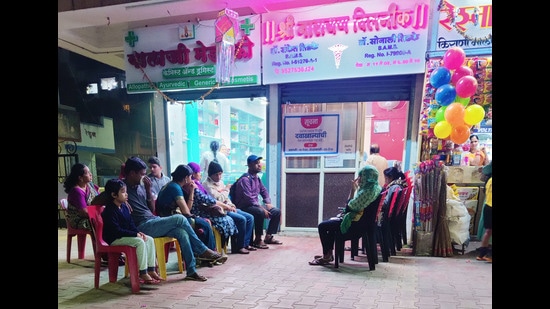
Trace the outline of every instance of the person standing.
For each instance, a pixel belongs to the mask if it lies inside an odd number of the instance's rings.
[[[492,175],[485,185],[485,204],[483,210],[483,225],[485,229],[482,239],[481,245],[479,249],[479,253],[475,260],[482,261],[486,261],[492,264],[492,256],[489,255],[489,240],[492,235]]]
[[[386,158],[381,155],[380,154],[380,148],[378,144],[372,144],[370,148],[370,154],[367,159],[365,163],[369,165],[375,166],[378,172],[378,183],[382,188],[385,184],[384,170],[388,168],[388,162]]]
[[[222,179],[223,170],[220,164],[215,162],[211,162],[208,168],[208,176],[207,181],[203,182],[203,186],[209,195],[222,202],[225,207],[224,209],[229,217],[233,218],[239,232],[231,237],[231,242],[232,253],[248,254],[251,251],[258,250],[250,245],[254,226],[254,218],[251,214],[241,210],[236,207],[229,197],[229,188],[224,183]]]
[[[151,191],[152,189],[153,198],[155,201],[163,186],[171,181],[170,177],[164,175],[162,171],[163,169],[160,163],[160,160],[155,156],[151,156],[148,160],[149,167],[151,171],[147,176],[151,179],[152,184]]]
[[[274,239],[274,235],[278,233],[281,216],[281,210],[271,204],[271,199],[267,190],[258,176],[262,169],[261,157],[254,155],[250,155],[247,159],[248,170],[245,177],[241,177],[235,184],[235,197],[232,197],[232,202],[240,209],[253,215],[254,217],[254,239],[251,246],[261,249],[266,249],[270,248],[265,244],[279,245],[283,243],[278,240]],[[266,232],[265,240],[262,242],[264,219],[270,219]],[[260,204],[259,195],[263,200],[263,206]]]
[[[470,143],[470,147],[468,157],[470,167],[471,166],[485,166],[487,163],[487,157],[484,146],[483,148],[479,148],[479,139],[477,135],[473,134],[469,137]]]
[[[131,208],[131,215],[139,231],[151,236],[152,237],[162,237],[166,236],[176,238],[180,245],[183,258],[185,262],[186,273],[187,275],[183,280],[206,281],[207,278],[198,274],[196,270],[197,265],[194,253],[203,259],[209,259],[214,262],[223,257],[220,253],[210,249],[200,240],[186,218],[180,214],[176,214],[166,217],[160,217],[153,214],[154,206],[151,191],[151,181],[148,177],[144,177],[146,174],[147,165],[138,157],[129,157],[125,163],[124,176],[124,181],[127,185],[128,197],[128,203]],[[142,178],[144,185],[140,184]]]
[[[230,163],[228,157],[224,153],[219,151],[220,145],[218,141],[212,141],[210,144],[210,150],[205,151],[202,155],[199,164],[202,171],[207,171],[210,162],[214,161],[220,164],[225,172],[230,172]],[[207,177],[206,173],[204,173],[199,181],[204,182]]]
[[[110,200],[106,203],[105,208],[101,214],[103,221],[103,239],[110,245],[126,245],[136,247],[137,258],[139,267],[139,275],[144,284],[156,284],[161,283],[162,279],[155,270],[156,266],[156,253],[154,239],[150,236],[139,231],[135,225],[132,218],[128,207],[126,203],[128,198],[126,183],[119,179],[109,179],[105,186],[105,191]]]

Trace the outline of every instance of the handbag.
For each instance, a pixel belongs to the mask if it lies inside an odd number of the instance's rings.
[[[226,215],[226,214],[222,207],[218,205],[216,205],[208,206],[207,204],[203,203],[202,202],[201,206],[206,213],[210,216],[215,217],[221,217]]]

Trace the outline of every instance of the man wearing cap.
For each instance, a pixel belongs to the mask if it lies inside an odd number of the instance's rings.
[[[185,262],[186,274],[185,280],[206,281],[206,277],[199,275],[196,271],[196,260],[193,253],[198,254],[200,258],[209,259],[213,261],[222,258],[221,254],[208,248],[197,236],[187,219],[182,214],[176,214],[166,217],[160,217],[153,214],[154,206],[151,191],[151,181],[148,177],[144,177],[146,174],[147,165],[138,157],[129,157],[125,163],[124,174],[124,181],[127,185],[128,203],[131,208],[131,215],[139,231],[151,236],[152,237],[162,237],[167,236],[176,238],[180,245],[183,258]],[[142,178],[144,185],[140,184]]]
[[[167,176],[162,173],[162,167],[159,159],[155,156],[151,156],[148,160],[149,167],[151,171],[147,176],[151,179],[152,184],[151,191],[152,189],[153,198],[155,200],[163,186],[171,181],[170,177]]]
[[[250,155],[247,159],[248,172],[235,183],[235,197],[232,198],[233,203],[240,209],[253,215],[254,217],[254,240],[251,245],[256,248],[265,249],[270,248],[265,244],[270,244],[279,245],[283,243],[278,240],[274,239],[273,235],[277,234],[279,227],[281,214],[280,210],[271,204],[271,199],[267,190],[258,176],[262,169],[261,157],[254,155]],[[266,232],[266,236],[264,241],[262,241],[263,229],[265,219],[270,219]],[[263,200],[263,206],[260,204],[259,195]]]

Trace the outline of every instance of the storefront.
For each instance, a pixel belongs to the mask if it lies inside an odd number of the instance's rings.
[[[435,17],[432,22],[432,34],[427,55],[425,78],[420,123],[420,161],[437,163],[447,165],[446,183],[454,188],[457,194],[463,201],[471,218],[467,233],[475,239],[484,199],[484,183],[480,178],[481,174],[478,166],[474,166],[465,159],[469,153],[470,142],[469,138],[471,134],[477,134],[479,141],[478,148],[486,149],[487,163],[492,161],[492,2],[482,0],[456,0],[441,2],[434,12]],[[435,224],[424,224],[432,218],[442,217],[435,214],[428,214],[415,221],[415,231],[418,236],[417,244],[433,242]],[[427,250],[423,254],[443,256],[453,251],[449,248],[443,248],[435,252],[431,252],[431,246],[424,246]],[[468,121],[468,110],[479,110],[483,118],[475,123]],[[472,82],[472,91],[461,91],[460,86],[465,85],[460,79],[466,75]],[[457,92],[448,101],[444,94],[448,89]],[[432,207],[417,197],[419,208]],[[453,56],[459,53],[464,55],[456,65],[449,63],[459,58]],[[457,111],[456,115],[465,115],[458,119],[446,110]],[[448,67],[450,76],[440,78]],[[449,135],[441,128],[449,125]],[[422,209],[414,209],[419,213],[427,213]]]
[[[227,183],[246,170],[245,157],[252,153],[264,157],[266,171],[264,178],[274,204],[284,211],[280,229],[314,231],[319,222],[333,215],[346,202],[350,183],[365,159],[371,142],[379,142],[384,152],[391,153],[390,161],[400,161],[405,172],[417,159],[417,133],[425,65],[425,55],[428,38],[430,0],[413,3],[405,0],[391,1],[381,0],[373,3],[353,2],[288,10],[238,18],[242,37],[247,44],[247,54],[237,54],[233,73],[241,83],[229,83],[216,88],[214,58],[216,52],[213,26],[216,21],[201,21],[198,26],[189,24],[142,28],[129,31],[126,43],[128,92],[159,92],[154,107],[157,131],[166,133],[156,141],[160,156],[168,162],[166,169],[173,169],[177,164],[196,161],[212,139],[230,147],[231,170],[224,179]],[[289,148],[289,131],[299,129],[300,120],[310,118],[327,119],[327,136],[299,138],[298,142],[308,146],[304,148]]]

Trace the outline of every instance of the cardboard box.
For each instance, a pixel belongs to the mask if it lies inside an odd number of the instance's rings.
[[[457,194],[460,200],[464,201],[469,200],[475,200],[477,201],[479,193],[479,187],[457,187]]]

